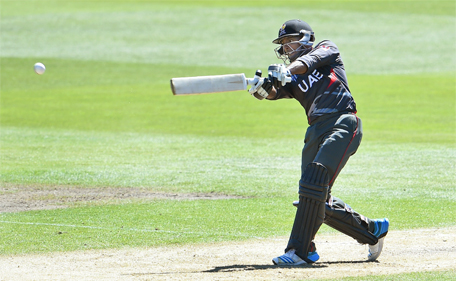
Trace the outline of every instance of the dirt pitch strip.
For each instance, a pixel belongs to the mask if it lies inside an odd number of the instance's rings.
[[[408,231],[392,231],[386,236],[384,251],[377,262],[366,262],[367,246],[357,244],[356,241],[341,234],[317,235],[316,243],[321,259],[316,264],[296,267],[279,267],[272,265],[271,258],[281,253],[287,241],[286,237],[271,239],[256,239],[240,242],[229,242],[179,247],[162,247],[142,249],[100,250],[34,255],[0,256],[0,280],[139,280],[303,280],[311,278],[322,278],[394,274],[410,272],[456,270],[456,226],[451,228],[427,229]]]

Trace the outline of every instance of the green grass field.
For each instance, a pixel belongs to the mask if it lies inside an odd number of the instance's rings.
[[[454,1],[287,1],[285,5],[278,1],[112,1],[17,1],[1,0],[0,105],[0,182],[4,185],[29,186],[140,187],[159,192],[186,193],[216,193],[241,196],[246,199],[182,201],[163,200],[100,204],[80,204],[68,209],[4,213],[0,213],[0,255],[198,243],[289,235],[295,211],[287,205],[296,198],[300,169],[300,154],[307,124],[304,111],[296,101],[258,101],[245,92],[182,97],[172,96],[168,83],[171,77],[239,73],[254,74],[256,69],[266,70],[269,64],[278,63],[271,42],[283,22],[291,18],[302,18],[311,24],[318,40],[331,39],[339,46],[346,66],[350,86],[358,106],[358,114],[363,121],[364,137],[361,147],[338,178],[332,192],[368,217],[389,217],[392,230],[455,226],[456,222],[455,186],[456,178],[456,5]],[[33,64],[39,61],[47,65],[46,73],[40,76],[33,73]],[[405,280],[426,280],[435,275],[402,275]],[[455,278],[455,272],[444,275],[442,281]],[[321,233],[333,231],[323,226]]]

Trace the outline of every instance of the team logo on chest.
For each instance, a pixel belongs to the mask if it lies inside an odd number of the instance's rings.
[[[323,75],[321,74],[315,69],[311,74],[307,76],[307,82],[306,79],[303,79],[298,86],[302,92],[306,92],[312,87],[314,83],[319,81],[322,77],[323,79]]]

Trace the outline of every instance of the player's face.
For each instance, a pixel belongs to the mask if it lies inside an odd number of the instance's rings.
[[[296,36],[297,37],[289,37],[285,38],[280,42],[283,49],[283,53],[288,59],[290,63],[297,59],[300,55],[302,50],[303,50],[302,45],[298,40],[301,38]]]
[[[297,42],[299,39],[299,37],[287,37],[289,38],[284,38],[281,42],[281,44],[283,48],[284,53],[287,54],[291,53],[297,50],[298,50],[301,45],[299,42]]]

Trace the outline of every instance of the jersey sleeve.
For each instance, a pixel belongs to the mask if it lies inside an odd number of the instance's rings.
[[[336,45],[330,41],[323,41],[318,45],[309,53],[296,59],[304,63],[308,66],[308,71],[312,72],[314,69],[319,68],[323,66],[328,65],[335,63],[339,56],[339,51]]]

